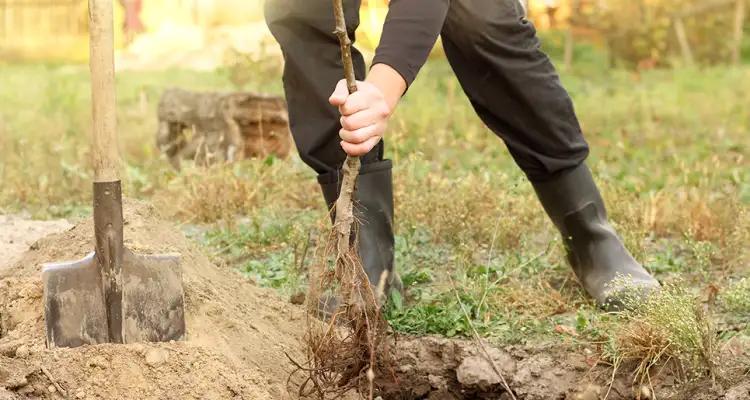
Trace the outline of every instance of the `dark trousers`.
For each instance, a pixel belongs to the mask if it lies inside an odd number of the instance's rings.
[[[524,12],[518,0],[452,0],[441,34],[447,58],[477,114],[488,127],[504,141],[515,161],[533,183],[553,179],[558,173],[579,166],[588,155],[588,146],[583,137],[571,100],[548,57],[541,51],[534,26],[525,19]],[[338,110],[327,103],[336,84],[343,76],[338,41],[332,33],[334,25],[331,0],[266,0],[266,20],[274,36],[281,46],[285,60],[283,80],[288,103],[291,129],[301,158],[321,175],[339,169],[345,158],[338,134],[340,127]],[[344,0],[347,24],[353,41],[358,22],[360,0]],[[357,78],[363,80],[366,72],[363,56],[355,49],[353,55]],[[383,143],[362,159],[366,164],[383,158]]]

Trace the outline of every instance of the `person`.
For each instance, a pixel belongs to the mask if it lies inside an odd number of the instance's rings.
[[[545,0],[544,3],[548,20],[548,24],[550,28],[557,28],[557,21],[556,14],[560,7],[559,0]]]
[[[123,31],[125,35],[125,40],[126,44],[131,43],[137,35],[143,32],[145,28],[141,20],[142,0],[119,0],[120,4],[124,8],[125,15],[123,23]]]
[[[623,306],[623,294],[634,288],[650,293],[660,284],[633,258],[608,220],[604,203],[585,161],[589,152],[570,99],[549,59],[541,50],[534,26],[526,19],[524,8],[518,0],[391,0],[380,43],[368,74],[361,53],[354,49],[353,55],[359,91],[349,96],[344,80],[338,40],[332,32],[335,24],[330,0],[267,0],[265,7],[266,22],[281,47],[285,62],[283,81],[289,112],[291,130],[302,160],[317,172],[322,193],[329,207],[335,203],[340,185],[340,169],[347,154],[361,157],[362,165],[355,194],[360,221],[359,250],[365,270],[372,284],[377,284],[383,274],[387,272],[389,288],[396,290],[401,286],[394,268],[392,162],[384,158],[384,137],[388,123],[400,100],[416,77],[440,34],[448,61],[480,119],[504,141],[511,155],[530,181],[543,207],[563,237],[569,262],[583,287],[601,306],[615,308]],[[353,42],[359,22],[360,0],[344,0],[348,33]]]

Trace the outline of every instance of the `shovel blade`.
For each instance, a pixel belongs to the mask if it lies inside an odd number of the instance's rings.
[[[121,273],[122,295],[122,337],[124,343],[147,342],[159,342],[185,339],[184,297],[179,255],[138,255],[125,248],[123,256]],[[47,339],[48,348],[71,347],[109,342],[107,314],[100,267],[95,254],[91,253],[82,260],[72,262],[45,264],[42,271]]]
[[[160,342],[185,339],[184,296],[179,254],[153,255],[139,255],[125,248],[122,271],[123,311],[123,339],[125,343],[146,342]]]
[[[107,318],[102,286],[102,280],[95,254],[92,252],[81,260],[68,262],[45,264],[42,270],[42,278],[44,290],[43,298],[46,324],[47,344],[49,348],[62,347],[76,347],[89,344],[104,343],[108,341]]]

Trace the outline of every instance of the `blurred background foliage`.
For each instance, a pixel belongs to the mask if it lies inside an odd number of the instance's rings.
[[[685,41],[696,63],[710,65],[730,61],[737,42],[738,13],[747,14],[747,7],[739,11],[737,0],[519,0],[525,3],[530,17],[541,31],[566,33],[566,39],[589,43],[608,55],[608,63],[635,69],[662,67],[685,62],[684,48],[678,39],[677,22],[684,24]],[[262,27],[263,0],[112,0],[118,2],[116,24],[126,27],[126,3],[138,2],[140,10],[138,17],[143,26],[141,34],[144,38],[131,37],[119,30],[117,41],[120,48],[131,47],[131,52],[144,52],[156,47],[200,49],[218,41],[230,41],[229,47],[244,54],[256,49],[255,42],[269,43],[261,37],[269,35]],[[75,61],[85,61],[87,54],[86,0],[0,0],[0,60],[25,59]],[[358,45],[367,51],[373,51],[379,41],[382,22],[387,12],[388,0],[363,0]],[[250,24],[257,28],[246,29]]]
[[[730,59],[733,42],[732,38],[736,12],[736,1],[710,0],[607,0],[595,2],[580,3],[579,16],[573,23],[585,27],[590,27],[607,45],[613,61],[623,63],[629,67],[648,66],[665,66],[671,63],[681,52],[676,29],[676,19],[681,18],[685,27],[686,39],[696,60],[703,64],[713,64],[725,62]]]

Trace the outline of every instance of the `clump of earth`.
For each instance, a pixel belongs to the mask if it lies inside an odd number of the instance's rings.
[[[196,244],[187,239],[176,227],[160,219],[152,207],[142,202],[127,201],[125,205],[125,240],[128,247],[139,253],[181,253],[186,304],[187,340],[181,342],[116,345],[109,344],[50,350],[46,348],[42,300],[41,265],[46,262],[72,260],[83,257],[94,248],[92,221],[86,219],[74,224],[64,221],[30,221],[24,218],[0,217],[0,336],[0,400],[39,399],[294,399],[304,374],[292,374],[294,367],[290,360],[303,361],[305,352],[303,338],[306,321],[303,308],[292,304],[273,291],[258,287],[238,273],[213,264]],[[403,337],[396,340],[389,371],[377,378],[379,397],[383,399],[512,399],[502,381],[503,377],[518,399],[600,399],[609,392],[609,399],[633,399],[638,393],[654,396],[647,388],[633,388],[626,375],[609,386],[611,370],[598,365],[592,353],[574,352],[562,345],[516,346],[500,349],[488,345],[484,348],[473,341],[426,337],[413,338]],[[700,385],[687,396],[675,390],[668,383],[658,385],[657,398],[750,399],[750,382],[745,381],[726,391]],[[350,393],[345,399],[361,398],[357,393]]]

